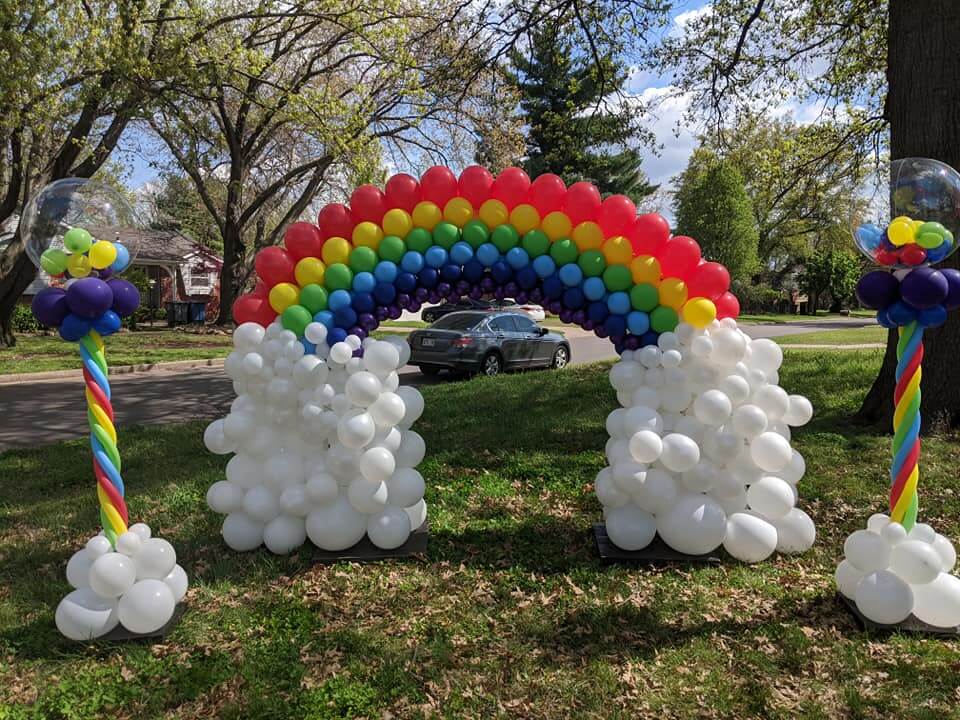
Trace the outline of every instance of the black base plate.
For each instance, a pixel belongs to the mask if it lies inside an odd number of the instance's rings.
[[[311,559],[313,564],[331,564],[339,562],[373,562],[408,557],[412,555],[426,553],[429,533],[429,521],[425,521],[422,525],[411,533],[407,541],[402,545],[393,549],[382,549],[374,545],[366,535],[355,545],[345,550],[339,551],[327,551],[318,548],[314,550]]]
[[[593,527],[595,542],[602,562],[606,564],[623,563],[680,564],[717,564],[721,562],[721,557],[716,552],[703,555],[690,555],[679,552],[670,547],[657,534],[647,547],[634,551],[624,550],[615,545],[609,537],[604,523],[595,523]]]
[[[859,625],[865,630],[878,633],[891,633],[896,632],[927,635],[948,638],[955,638],[960,636],[960,626],[945,628],[933,626],[920,620],[911,614],[908,618],[900,623],[891,625],[877,623],[868,619],[861,613],[854,600],[837,591],[836,596],[839,603],[853,615]]]
[[[94,642],[119,642],[143,640],[157,641],[167,636],[179,623],[186,610],[184,602],[180,602],[176,606],[173,614],[170,620],[163,626],[157,630],[149,633],[138,634],[130,631],[118,624],[113,630],[105,635],[95,639]]]

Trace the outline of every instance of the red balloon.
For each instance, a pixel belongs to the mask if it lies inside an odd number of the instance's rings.
[[[636,218],[636,207],[631,199],[623,195],[612,195],[602,201],[599,216],[599,223],[606,237],[623,235]]]
[[[442,209],[450,199],[456,196],[458,192],[458,184],[456,176],[449,168],[442,166],[435,166],[428,169],[421,178],[420,183],[423,199],[433,202]]]
[[[264,298],[268,298],[269,292],[269,288],[263,280],[258,278],[256,282],[253,291],[249,294],[259,297]]]
[[[876,252],[875,258],[879,265],[890,266],[897,264],[900,260],[899,252],[882,249]]]
[[[909,244],[902,248],[900,256],[903,263],[913,266],[920,265],[926,261],[927,255],[927,251],[921,246],[914,244]]]
[[[670,232],[669,223],[661,215],[654,213],[638,215],[627,229],[625,234],[631,243],[635,255],[651,255],[659,257],[660,252],[668,240]]]
[[[323,241],[331,237],[341,237],[349,240],[352,236],[353,229],[356,224],[349,209],[345,205],[338,203],[331,203],[322,208],[318,217],[318,223]]]
[[[491,197],[504,203],[509,210],[526,201],[531,185],[530,179],[526,172],[517,167],[507,167],[498,175],[491,188]]]
[[[686,282],[688,289],[688,297],[695,297],[700,296],[715,300],[730,288],[730,274],[724,266],[715,262],[702,262],[694,268]]]
[[[567,190],[564,182],[558,175],[548,173],[539,176],[532,181],[529,194],[531,203],[538,211],[542,219],[551,212],[561,210]]]
[[[564,199],[563,209],[569,217],[573,226],[585,221],[592,221],[596,219],[601,206],[601,197],[598,189],[590,183],[581,181],[574,184],[568,189]]]
[[[364,184],[355,189],[350,198],[351,213],[356,222],[370,221],[379,224],[387,210],[385,197],[383,192],[375,186],[370,184]]]
[[[283,282],[295,282],[295,261],[287,251],[277,246],[270,246],[259,251],[255,258],[255,269],[258,276],[270,287]]]
[[[740,311],[740,305],[738,299],[731,293],[727,291],[714,301],[717,309],[717,316],[719,320],[727,317],[738,318]]]
[[[284,236],[284,245],[288,253],[295,261],[305,257],[319,257],[323,241],[321,237],[319,228],[309,222],[297,222],[287,227]]]
[[[253,322],[266,327],[272,322],[276,315],[266,299],[252,294],[246,294],[237,298],[232,307],[232,315],[237,324]]]
[[[684,236],[675,236],[665,244],[659,258],[662,273],[663,277],[676,277],[686,280],[688,275],[697,265],[701,258],[701,252],[698,244],[691,238]]]
[[[483,202],[490,198],[491,187],[494,181],[493,175],[486,168],[476,165],[465,168],[461,173],[458,184],[459,195],[468,200],[476,211]]]
[[[385,185],[385,201],[388,209],[400,208],[410,213],[421,199],[421,189],[416,179],[404,173],[392,176]]]

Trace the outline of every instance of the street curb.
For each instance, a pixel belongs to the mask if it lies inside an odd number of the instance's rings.
[[[167,371],[175,371],[204,368],[213,368],[224,367],[224,358],[211,358],[209,359],[176,361],[168,362],[146,363],[132,365],[108,367],[108,375],[125,375]],[[0,386],[76,378],[83,378],[82,370],[63,370],[43,372],[0,375]]]

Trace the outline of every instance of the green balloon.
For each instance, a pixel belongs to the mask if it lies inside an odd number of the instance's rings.
[[[506,254],[511,249],[517,245],[519,240],[519,235],[515,228],[507,223],[494,228],[491,238],[492,243],[499,249],[502,254]]]
[[[331,291],[339,289],[350,290],[352,286],[353,276],[353,271],[346,265],[342,263],[336,263],[326,267],[325,278],[325,285],[327,289]]]
[[[422,254],[433,245],[433,237],[429,231],[423,228],[414,228],[407,236],[405,241],[407,250],[418,252]]]
[[[531,230],[525,234],[521,242],[521,246],[528,254],[531,259],[545,254],[549,251],[550,243],[548,236],[543,232],[539,230]]]
[[[355,247],[350,253],[349,260],[350,268],[355,272],[372,272],[378,261],[377,253],[372,248],[364,246]]]
[[[284,328],[292,331],[299,337],[303,336],[306,326],[313,321],[313,314],[305,307],[298,304],[290,306],[283,311],[281,318],[281,323]]]
[[[70,229],[64,236],[64,246],[73,253],[82,253],[87,251],[93,243],[93,238],[87,230],[75,227]]]
[[[944,236],[934,232],[923,232],[921,227],[921,232],[917,238],[917,244],[926,249],[938,248],[944,241]]]
[[[305,307],[313,314],[321,311],[327,309],[328,295],[327,290],[317,284],[308,284],[300,290],[299,303]]]
[[[576,262],[578,255],[578,250],[574,242],[568,238],[564,238],[552,243],[549,253],[552,258],[558,267],[569,263]]]
[[[674,309],[661,305],[652,310],[649,315],[651,328],[658,333],[673,331],[676,327],[679,321],[677,313]]]
[[[462,232],[463,240],[470,244],[472,248],[476,249],[488,241],[489,235],[489,231],[486,225],[480,220],[474,219],[467,222]]]
[[[627,290],[632,284],[632,274],[628,267],[621,265],[609,265],[603,272],[602,276],[605,287],[611,292]]]
[[[69,257],[64,251],[57,248],[49,248],[42,253],[41,258],[41,265],[44,271],[51,275],[58,275],[66,271]]]
[[[926,233],[933,233],[941,236],[942,238],[947,232],[947,230],[941,223],[933,221],[929,221],[923,223],[919,228],[917,235],[922,235]]]
[[[631,304],[634,309],[646,312],[650,312],[657,306],[659,301],[657,288],[651,284],[645,283],[635,285],[631,290],[630,295]]]
[[[577,262],[586,277],[594,277],[601,276],[604,272],[606,268],[606,260],[602,253],[598,250],[587,250],[581,254]]]
[[[460,239],[460,232],[458,228],[451,223],[443,221],[439,223],[434,229],[432,234],[434,243],[449,251],[452,246]]]
[[[398,264],[406,251],[406,244],[402,239],[396,236],[385,236],[381,242],[378,249],[381,258]]]

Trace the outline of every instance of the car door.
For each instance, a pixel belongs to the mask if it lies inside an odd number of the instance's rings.
[[[498,315],[490,320],[488,324],[494,334],[497,346],[502,354],[505,366],[516,367],[526,365],[525,350],[525,341],[522,335],[518,331],[514,316],[509,315]]]
[[[544,340],[541,335],[539,327],[531,318],[519,314],[514,317],[519,332],[523,338],[526,345],[525,356],[527,365],[541,365],[549,363],[549,358],[551,349],[548,342]]]

